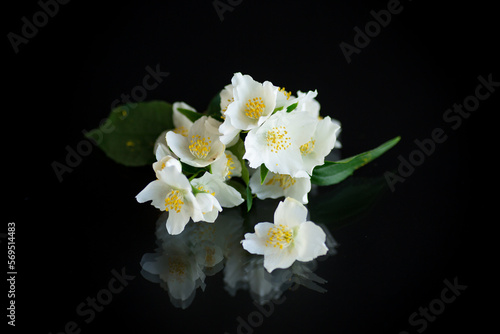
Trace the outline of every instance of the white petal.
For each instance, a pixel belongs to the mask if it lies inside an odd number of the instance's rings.
[[[287,197],[284,201],[280,202],[275,212],[274,217],[274,224],[282,224],[287,226],[292,227],[296,226],[306,221],[308,211],[306,207],[301,203],[297,200],[289,197]]]
[[[265,166],[271,171],[278,174],[285,174],[294,176],[298,173],[303,170],[302,159],[299,148],[294,146],[292,146],[284,150],[282,150],[276,153],[265,152],[268,153],[264,156],[267,158],[265,162]]]
[[[203,220],[209,222],[214,222],[218,215],[218,212],[222,211],[222,208],[217,200],[213,195],[206,193],[199,193],[196,195],[196,199],[199,205],[201,211],[203,215]]]
[[[234,85],[230,84],[224,87],[224,88],[220,93],[220,104],[221,114],[223,114],[224,115],[227,109],[228,105],[234,101],[233,92],[233,86]]]
[[[296,260],[296,252],[287,248],[279,249],[270,254],[264,254],[264,266],[267,271],[271,273],[275,269],[281,268],[284,269],[289,268]]]
[[[180,112],[178,110],[179,108],[184,109],[190,110],[196,112],[194,108],[187,104],[183,102],[176,102],[172,104],[173,113],[172,118],[173,116],[173,123],[176,129],[177,128],[183,127],[187,130],[189,130],[193,123],[193,122]]]
[[[262,128],[255,128],[248,132],[244,142],[245,152],[242,158],[247,160],[251,168],[258,168],[264,161],[264,152],[266,151],[264,141],[265,143],[265,138],[263,134],[259,130]]]
[[[313,116],[313,117],[318,118],[319,116],[320,109],[320,105],[316,99],[315,99],[317,95],[318,94],[316,90],[314,91],[309,91],[306,93],[299,91],[298,90],[297,94],[299,101],[297,108],[297,110],[307,112]]]
[[[163,131],[157,139],[154,145],[154,151],[156,158],[157,161],[161,160],[164,157],[168,155],[173,156],[173,154],[169,149],[166,140],[166,133],[170,130],[165,130],[167,131]]]
[[[273,182],[273,178],[277,175],[271,172],[269,172],[263,184],[261,184],[260,167],[250,178],[249,186],[253,194],[255,194],[260,199],[264,199],[271,198],[275,199],[284,196],[284,191],[279,182]]]
[[[168,131],[166,137],[168,145],[175,155],[179,157],[182,162],[189,163],[188,161],[195,159],[189,150],[189,143],[188,138],[183,136],[179,134],[174,133],[173,131]]]
[[[189,221],[190,220],[190,216],[188,210],[184,210],[180,209],[182,210],[178,213],[174,211],[169,211],[169,215],[167,220],[166,223],[166,227],[169,234],[176,235],[181,233],[182,232]]]
[[[249,130],[262,124],[264,120],[268,118],[274,110],[276,103],[276,97],[278,88],[273,86],[269,81],[262,84],[254,80],[248,75],[243,75],[240,73],[236,73],[233,77],[232,82],[233,86],[234,102],[228,105],[225,115],[231,118],[231,122],[234,127],[241,130]],[[262,113],[258,119],[248,117],[245,112],[247,102],[255,98],[261,98],[265,106],[262,110]]]
[[[206,172],[201,178],[193,180],[192,183],[193,185],[202,184],[207,191],[213,192],[215,197],[222,207],[230,208],[239,205],[244,201],[240,194],[237,190],[232,187],[228,185],[219,177],[208,172]]]
[[[179,171],[175,165],[167,165],[161,170],[157,172],[159,179],[171,186],[173,188],[185,191],[191,191],[191,186],[186,176]]]
[[[220,135],[219,128],[221,126],[222,122],[219,121],[212,117],[207,117],[205,121],[205,131],[209,132],[210,134],[214,136],[218,136]]]
[[[266,239],[268,238],[268,234],[269,230],[275,227],[275,224],[267,222],[261,222],[257,224],[254,226],[255,233],[259,238]]]
[[[242,247],[247,251],[252,254],[254,254],[263,255],[265,251],[266,247],[265,244],[265,240],[264,240],[260,238],[254,233],[246,233],[244,236],[245,239],[241,241]]]
[[[300,261],[310,261],[321,255],[325,255],[327,253],[328,249],[325,244],[326,239],[326,235],[322,228],[310,221],[306,221],[299,226],[296,237],[294,237],[294,246],[298,253],[297,259]]]
[[[234,127],[231,123],[230,117],[228,116],[227,115],[224,121],[219,128],[219,131],[221,134],[220,138],[221,142],[228,146],[228,147],[233,145],[230,144],[235,144],[235,142],[239,139],[238,135],[240,132],[240,130]]]
[[[200,204],[197,199],[191,191],[190,191],[184,194],[184,200],[186,208],[188,211],[193,221],[196,222],[203,220],[203,215]]]
[[[166,167],[173,167],[177,169],[180,174],[182,171],[182,167],[179,161],[173,157],[169,155],[166,155],[158,161],[154,163],[153,164],[153,168],[156,174],[156,177],[159,178],[161,177],[159,172]]]
[[[308,204],[308,194],[311,189],[311,183],[310,178],[307,174],[307,177],[298,177],[294,178],[295,183],[289,187],[284,190],[284,196],[293,198],[299,201],[303,204]]]
[[[226,180],[232,177],[240,177],[242,169],[241,164],[238,158],[229,150],[225,150],[224,154],[218,159],[211,164],[211,170],[212,174],[218,176],[222,180]]]
[[[149,183],[136,197],[136,198],[139,203],[143,203],[147,201],[152,201],[152,205],[161,210],[165,210],[165,201],[166,195],[172,190],[166,183],[159,180],[156,180]]]

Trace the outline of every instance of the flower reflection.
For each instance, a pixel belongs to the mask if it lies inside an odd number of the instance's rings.
[[[296,262],[290,267],[286,269],[277,269],[270,273],[263,267],[263,256],[250,254],[242,248],[240,242],[243,238],[244,233],[250,229],[253,221],[265,221],[277,206],[275,201],[259,201],[259,206],[254,215],[246,215],[247,222],[240,208],[225,209],[219,216],[215,224],[200,222],[188,224],[183,232],[177,235],[170,235],[164,225],[169,213],[162,214],[158,220],[156,229],[157,245],[154,253],[144,254],[141,261],[142,275],[147,279],[158,284],[167,291],[171,301],[174,306],[185,309],[191,304],[195,297],[197,288],[205,289],[205,277],[217,274],[222,271],[225,288],[230,295],[234,296],[238,290],[248,290],[255,301],[262,304],[270,300],[279,298],[294,282],[320,292],[327,291],[320,286],[326,281],[313,273],[317,265],[316,260],[308,262]],[[336,243],[326,228],[323,228],[327,236],[326,243],[329,249],[326,256],[334,254]]]

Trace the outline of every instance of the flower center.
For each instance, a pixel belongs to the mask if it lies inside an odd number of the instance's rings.
[[[226,176],[229,180],[230,179],[232,174],[232,170],[236,168],[235,167],[233,159],[231,155],[230,154],[226,154],[227,161],[226,166]]]
[[[278,151],[287,149],[291,145],[290,138],[286,136],[287,134],[286,128],[283,126],[278,127],[274,127],[270,130],[268,130],[266,135],[267,145],[273,153],[278,153]]]
[[[199,191],[211,194],[211,195],[215,196],[215,192],[211,192],[202,185],[200,185],[196,187]]]
[[[179,134],[185,137],[189,136],[188,135],[188,129],[186,128],[187,127],[182,126],[175,128],[173,131],[174,133]]]
[[[205,262],[207,267],[213,267],[215,264],[215,248],[205,247]]]
[[[300,146],[300,151],[302,155],[306,155],[312,153],[314,149],[315,143],[315,139],[314,141],[311,137],[311,140],[304,144]]]
[[[245,115],[250,118],[254,119],[258,119],[262,114],[264,110],[265,106],[261,97],[256,97],[252,99],[251,100],[250,98],[246,104],[245,111]]]
[[[211,149],[211,141],[210,137],[205,138],[198,135],[193,135],[191,138],[189,148],[190,152],[199,159],[207,158],[206,157]]]
[[[280,89],[279,87],[279,92],[283,93],[287,100],[289,100],[289,99],[291,95],[291,91],[289,92],[288,93],[285,89],[285,87],[281,87]]]
[[[175,277],[178,281],[183,281],[186,274],[186,265],[185,263],[180,256],[170,256],[172,257],[168,257],[168,267],[169,273]]]
[[[179,190],[172,190],[167,196],[165,200],[165,205],[166,211],[170,211],[172,210],[178,213],[180,212],[183,204],[184,204],[183,200],[183,196],[180,192]]]
[[[284,190],[292,186],[296,183],[295,179],[289,175],[283,174],[275,174],[267,183],[266,181],[266,185],[273,185],[277,184]]]
[[[268,237],[265,243],[266,246],[278,247],[282,250],[284,246],[287,246],[293,242],[293,232],[285,225],[280,224],[274,226],[269,229],[267,235]]]
[[[221,110],[221,112],[222,116],[221,114],[222,119],[225,119],[225,114],[230,103],[234,102],[234,97],[229,98],[231,99],[227,99],[227,103]]]

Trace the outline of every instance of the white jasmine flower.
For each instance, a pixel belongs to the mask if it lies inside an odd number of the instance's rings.
[[[155,142],[154,147],[154,151],[157,161],[158,161],[163,157],[167,156],[171,156],[175,158],[179,158],[168,148],[168,145],[166,139],[166,133],[172,130],[164,130],[159,136]]]
[[[226,114],[227,109],[230,104],[234,102],[233,89],[233,85],[229,83],[220,93],[220,106],[222,117],[224,121],[219,128],[221,134],[220,139],[222,143],[229,147],[235,144],[239,138],[238,135],[240,133],[240,129],[235,128],[231,123],[230,118]]]
[[[245,233],[245,239],[241,241],[243,248],[250,253],[255,254],[264,255],[264,266],[268,272],[272,272],[275,268],[288,268],[296,261],[310,261],[321,255],[325,255],[328,250],[325,244],[326,236],[324,231],[317,225],[310,221],[306,221],[308,210],[297,200],[291,198],[287,198],[279,204],[274,215],[274,223],[264,222],[258,223],[254,228],[256,233]]]
[[[137,201],[141,203],[152,200],[151,204],[155,207],[160,210],[169,212],[168,218],[166,222],[167,231],[171,234],[180,234],[191,218],[194,221],[199,221],[204,219],[202,211],[208,206],[207,199],[202,198],[202,206],[198,201],[193,194],[191,185],[185,175],[183,174],[180,162],[174,159],[169,159],[165,162],[165,166],[157,169],[156,172],[158,179],[149,183],[136,197]]]
[[[172,104],[173,113],[172,118],[173,116],[173,123],[175,127],[173,131],[184,136],[188,136],[188,132],[191,127],[193,123],[192,121],[179,111],[179,109],[183,109],[190,110],[194,112],[198,112],[194,108],[187,104],[183,102],[176,102]]]
[[[228,104],[224,115],[226,118],[224,123],[228,122],[233,127],[240,130],[249,130],[261,125],[271,115],[275,108],[278,88],[273,86],[271,82],[267,81],[262,83],[253,80],[251,76],[239,73],[235,73],[232,79],[233,97],[234,101]]]
[[[219,132],[221,133],[220,139],[222,143],[223,143],[228,147],[232,146],[233,145],[237,142],[239,138],[238,134],[242,131],[233,126],[231,122],[230,117],[226,115],[224,121],[219,128]]]
[[[155,143],[154,147],[154,151],[156,155],[161,154],[163,158],[164,156],[169,155],[177,158],[177,156],[168,148],[168,144],[166,140],[166,135],[168,131],[172,131],[183,136],[187,136],[189,130],[193,123],[193,122],[181,113],[178,109],[180,108],[190,110],[196,112],[194,108],[183,102],[176,102],[172,104],[173,113],[172,117],[173,119],[174,129],[168,129],[162,132],[159,136]],[[160,160],[157,156],[158,162]]]
[[[152,164],[153,169],[156,173],[156,177],[159,178],[158,172],[160,171],[167,166],[175,166],[177,169],[180,165],[178,162],[177,158],[172,155],[173,153],[169,150],[167,146],[163,145],[158,145],[156,148],[155,152],[155,156],[157,161]]]
[[[240,162],[238,158],[230,151],[226,150],[224,156],[214,162],[211,166],[211,170],[212,174],[217,175],[223,180],[227,180],[233,177],[240,177],[241,175],[242,167]]]
[[[315,99],[317,95],[317,90],[313,91],[309,91],[306,93],[299,91],[297,92],[298,98],[298,104],[296,110],[299,111],[304,111],[309,113],[313,116],[317,118],[320,118],[320,106],[319,102]]]
[[[195,167],[204,167],[210,164],[222,156],[225,150],[225,145],[219,139],[220,134],[218,130],[221,123],[211,117],[203,116],[194,122],[188,132],[187,136],[170,131],[166,135],[167,141],[170,148],[180,159],[183,162]]]
[[[223,120],[226,116],[227,107],[233,102],[234,102],[233,89],[234,88],[232,84],[228,84],[224,88],[220,93],[220,107]]]
[[[192,180],[191,183],[194,187],[201,191],[207,192],[215,197],[215,198],[222,207],[228,208],[233,207],[239,205],[244,201],[240,194],[237,190],[230,186],[225,183],[222,178],[219,177],[208,172],[206,172],[202,177],[198,178]]]
[[[290,197],[295,199],[304,204],[308,203],[308,194],[311,189],[311,182],[309,176],[303,177],[297,177],[295,178],[285,174],[276,174],[272,172],[268,172],[266,178],[261,185],[260,169],[259,167],[258,171],[251,176],[249,184],[252,192],[260,199],[272,198],[274,199],[282,197]]]
[[[324,119],[320,115],[320,106],[319,102],[315,99],[317,95],[317,90],[304,93],[300,91],[297,92],[298,96],[298,105],[296,109],[298,111],[302,111],[306,112],[319,119],[319,120]],[[336,132],[337,139],[341,130],[341,124],[338,120],[330,118],[330,121],[340,128]],[[341,148],[342,146],[340,140],[335,140],[334,148]]]
[[[306,113],[302,112],[291,112],[289,113],[284,110],[280,110],[274,114],[261,126],[250,131],[245,138],[245,153],[243,158],[247,159],[251,168],[258,168],[262,163],[271,171],[278,174],[286,174],[294,177],[300,172],[306,171],[302,163],[301,146],[309,142],[319,120]]]
[[[334,147],[336,142],[337,133],[340,129],[339,123],[332,122],[331,118],[328,116],[318,122],[314,132],[310,135],[310,140],[300,146],[300,151],[302,159],[302,165],[305,171],[299,171],[295,176],[308,177],[312,174],[314,167],[319,165],[323,165],[325,158],[331,151]]]
[[[317,90],[313,91],[309,91],[306,93],[297,90],[297,96],[292,95],[290,91],[286,91],[284,87],[283,87],[279,89],[277,96],[276,108],[281,108],[286,109],[296,103],[294,110],[299,111],[305,111],[309,113],[313,116],[319,119],[320,115],[319,114],[320,106],[319,102],[315,99],[317,95]]]
[[[283,87],[275,87],[279,89],[278,90],[276,100],[276,104],[275,108],[283,108],[285,109],[296,102],[297,102],[297,98],[293,95],[292,95],[290,91],[285,91],[287,90]]]
[[[196,194],[195,197],[199,205],[203,217],[201,220],[211,223],[215,222],[218,216],[219,212],[221,212],[222,208],[220,204],[216,198],[215,198],[213,193],[208,193],[207,189],[203,189],[200,187],[196,188],[201,191]]]

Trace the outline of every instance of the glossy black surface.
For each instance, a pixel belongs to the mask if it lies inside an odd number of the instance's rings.
[[[500,82],[497,48],[498,21],[492,4],[442,4],[420,1],[401,1],[402,10],[348,63],[339,46],[342,41],[354,44],[355,28],[374,20],[369,11],[387,8],[388,2],[346,1],[339,3],[234,1],[233,10],[225,12],[221,21],[211,1],[166,1],[159,3],[123,1],[115,7],[78,1],[59,6],[59,10],[16,54],[6,37],[6,67],[3,132],[5,196],[1,234],[6,232],[8,221],[16,222],[16,327],[6,326],[10,333],[33,327],[40,333],[72,332],[91,333],[205,333],[270,332],[401,333],[453,333],[460,329],[485,333],[494,318],[494,297],[496,256],[494,251],[496,186],[496,117],[500,86],[465,117],[446,119],[446,110],[476,94],[480,76]],[[189,306],[172,303],[168,291],[141,274],[141,259],[158,246],[155,233],[159,212],[148,204],[138,204],[133,197],[155,177],[150,167],[125,167],[112,162],[95,146],[72,165],[60,182],[53,168],[54,161],[66,164],[68,150],[82,149],[83,133],[98,126],[113,105],[143,83],[148,67],[170,73],[155,88],[147,91],[146,100],[184,101],[202,111],[212,97],[239,71],[295,91],[317,90],[322,113],[342,121],[343,158],[368,150],[399,134],[403,139],[397,146],[338,186],[321,188],[310,194],[310,219],[327,227],[337,244],[336,254],[319,260],[310,268],[315,289],[299,286],[285,275],[279,277],[273,301],[251,292],[249,280],[233,284],[240,289],[229,289],[223,267],[206,268]],[[21,33],[24,15],[30,19],[41,7],[35,0],[22,4],[8,4],[5,37],[10,32]],[[417,159],[418,143],[431,139],[437,130],[435,146],[413,170],[407,168],[404,180],[389,188],[385,172],[401,173],[401,160]],[[250,218],[271,220],[277,200],[270,204],[257,203]],[[421,308],[432,308],[437,315],[421,313]],[[236,208],[234,221],[246,220]]]

